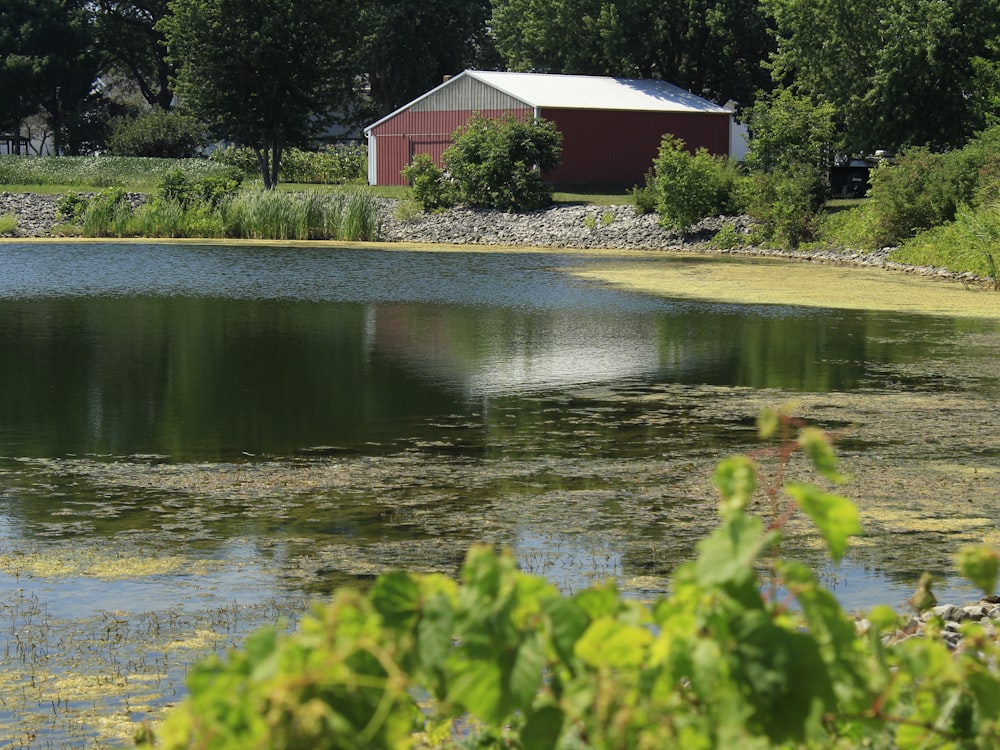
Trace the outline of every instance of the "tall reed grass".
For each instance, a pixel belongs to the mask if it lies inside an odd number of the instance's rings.
[[[79,225],[84,236],[99,237],[235,238],[239,239],[310,240],[339,239],[349,241],[373,241],[379,238],[381,227],[378,200],[362,191],[340,194],[287,193],[245,190],[223,200],[215,207],[206,202],[184,204],[159,197],[134,210],[120,189],[111,189],[90,199],[80,214]]]
[[[9,214],[0,214],[0,236],[11,236],[16,234],[18,226],[16,216],[12,213]]]

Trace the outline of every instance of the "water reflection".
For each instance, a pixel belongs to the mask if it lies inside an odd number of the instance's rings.
[[[62,577],[40,569],[3,577],[14,588],[48,599],[59,615],[89,617],[101,608],[214,609],[329,591],[396,565],[455,573],[469,544],[483,541],[514,548],[523,566],[572,591],[609,575],[638,596],[660,591],[716,519],[710,475],[718,456],[755,447],[754,419],[761,407],[797,400],[800,415],[826,428],[852,428],[841,445],[869,533],[828,580],[849,607],[900,602],[924,567],[947,576],[954,545],[995,540],[1000,523],[998,417],[1000,335],[995,324],[887,314],[675,302],[588,284],[561,272],[585,261],[576,255],[383,252],[370,250],[104,245],[0,246],[0,560],[21,564],[37,549],[40,562],[83,557],[81,567]],[[176,555],[187,568],[118,584],[88,574],[85,563],[108,558],[129,561]],[[808,536],[790,540],[788,552],[813,562],[823,559]]]

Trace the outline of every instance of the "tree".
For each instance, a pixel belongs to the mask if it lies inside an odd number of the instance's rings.
[[[56,151],[61,152],[65,145],[71,151],[77,151],[76,127],[85,119],[89,106],[100,98],[93,89],[99,69],[99,59],[96,52],[93,25],[84,0],[4,0],[0,5],[0,129],[19,133],[23,122],[36,114],[43,114],[54,138]]]
[[[837,151],[833,106],[827,102],[821,103],[806,96],[796,94],[788,88],[782,88],[758,98],[754,105],[746,110],[745,118],[750,134],[748,162],[752,168],[768,172],[805,167],[819,174],[827,169]]]
[[[509,67],[514,70],[652,78],[656,76],[719,102],[734,100],[749,104],[756,89],[771,87],[767,73],[761,66],[772,49],[767,20],[757,0],[670,0],[666,3],[649,0],[560,0],[495,0],[491,27],[497,48]]]
[[[166,110],[172,108],[174,95],[171,79],[176,75],[176,67],[168,60],[163,31],[157,29],[157,23],[168,14],[168,0],[98,0],[95,7],[96,19],[101,47],[110,58],[109,67],[120,71],[135,84],[145,101],[151,106]]]
[[[362,5],[340,0],[170,0],[170,13],[157,26],[166,36],[170,61],[179,67],[176,86],[181,105],[207,124],[214,135],[254,149],[267,190],[278,183],[282,151],[289,146],[305,146],[336,119],[336,108],[345,106],[361,71],[359,54]]]
[[[490,67],[495,61],[495,53],[488,38],[486,22],[490,13],[490,0],[375,0],[366,18],[369,40],[366,52],[366,68],[373,108],[369,114],[377,118],[384,116],[442,82],[444,75],[456,74],[469,67]]]
[[[936,0],[761,0],[777,28],[777,50],[770,64],[774,78],[801,93],[835,106],[847,148],[853,152],[870,152],[878,148],[899,149],[913,144],[944,148],[959,146],[985,124],[982,101],[989,98],[982,86],[995,86],[995,79],[983,74],[982,59],[992,59],[1000,29],[1000,6],[993,0],[956,0],[947,3]]]

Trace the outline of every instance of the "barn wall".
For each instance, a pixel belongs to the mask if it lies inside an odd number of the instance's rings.
[[[520,109],[425,111],[406,110],[384,122],[371,130],[370,138],[375,141],[377,161],[373,176],[379,185],[406,185],[399,171],[411,162],[413,156],[419,153],[428,153],[439,164],[443,152],[450,143],[452,133],[459,127],[465,125],[474,111],[478,111],[484,116],[498,118],[509,111],[522,118],[533,116],[533,110],[521,106]]]
[[[663,134],[669,132],[684,140],[691,151],[703,147],[713,154],[729,154],[730,118],[729,114],[640,112],[605,110],[542,109],[541,116],[554,122],[563,135],[563,165],[545,176],[546,182],[570,184],[642,185],[657,152]],[[521,118],[533,117],[533,110],[522,105],[517,108],[433,110],[410,108],[387,120],[370,131],[377,157],[372,176],[379,185],[405,185],[400,172],[419,153],[429,153],[439,165],[441,156],[450,143],[452,133],[476,111],[488,117],[499,117],[505,112],[512,111]],[[446,101],[437,97],[427,97],[435,100],[435,107]]]
[[[703,147],[713,154],[728,155],[730,118],[728,114],[641,112],[598,110],[543,110],[540,116],[554,122],[563,135],[563,153],[561,166],[545,176],[547,182],[568,184],[581,183],[631,185],[642,185],[664,134],[671,133],[684,140],[691,151]]]

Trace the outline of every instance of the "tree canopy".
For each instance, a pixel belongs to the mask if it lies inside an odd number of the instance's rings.
[[[805,95],[834,105],[846,150],[852,152],[920,145],[942,148],[959,146],[986,124],[984,102],[996,93],[995,69],[983,63],[994,59],[1000,28],[1000,4],[992,0],[836,0],[760,0],[774,21],[777,32],[777,50],[770,64],[775,80]]]
[[[457,73],[469,67],[489,67],[497,62],[488,34],[487,25],[491,10],[489,0],[375,0],[366,13],[365,25],[369,40],[365,53],[365,66],[372,105],[368,111],[372,119],[378,119],[419,96],[442,82],[444,76]]]
[[[257,154],[265,187],[272,188],[278,181],[283,148],[306,145],[336,119],[336,109],[346,106],[360,73],[361,3],[336,0],[170,0],[170,13],[157,26],[166,36],[170,61],[179,67],[175,86],[182,106],[206,122],[214,135],[252,148]]]
[[[155,25],[168,13],[168,0],[98,0],[94,7],[100,44],[108,58],[107,67],[118,69],[133,82],[146,102],[151,106],[166,110],[172,107],[174,94],[171,80],[177,69],[168,59],[164,35]]]
[[[24,120],[39,114],[44,115],[57,152],[81,150],[80,128],[89,100],[95,98],[94,85],[99,69],[99,59],[95,49],[93,25],[84,0],[4,0],[0,5],[0,131],[20,132]]]
[[[766,71],[760,66],[772,47],[766,18],[759,0],[670,0],[661,3],[648,0],[558,0],[495,0],[491,27],[498,50],[511,70],[618,76],[659,77],[721,103],[730,99],[749,104],[756,89],[771,86]]]

